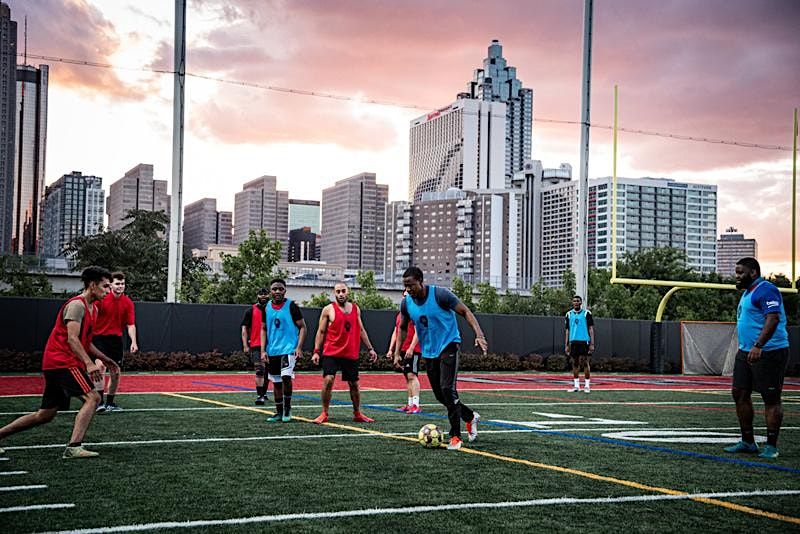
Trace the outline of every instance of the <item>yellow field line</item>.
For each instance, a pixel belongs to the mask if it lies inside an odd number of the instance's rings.
[[[551,471],[569,474],[597,481],[606,482],[651,492],[673,495],[689,495],[687,492],[643,484],[636,482],[597,474],[585,471],[531,461],[468,448],[461,448],[460,452]],[[800,525],[800,518],[771,512],[711,498],[692,497],[691,500],[753,515]],[[347,430],[379,436],[397,440],[417,442],[416,438],[391,434],[365,428],[328,422],[320,425],[338,429]],[[270,415],[275,413],[264,409],[249,407],[208,399],[175,393],[163,393],[164,395],[259,413]],[[292,416],[293,420],[315,424],[312,419]]]

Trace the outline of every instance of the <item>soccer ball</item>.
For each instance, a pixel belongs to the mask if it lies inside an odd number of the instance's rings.
[[[418,434],[418,440],[423,447],[428,448],[438,448],[446,440],[443,433],[435,424],[425,424],[420,430]]]

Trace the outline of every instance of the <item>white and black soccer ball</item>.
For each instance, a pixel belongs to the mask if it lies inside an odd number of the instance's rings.
[[[445,437],[442,431],[434,424],[425,424],[420,430],[418,434],[418,440],[421,445],[426,448],[439,448],[445,441]]]

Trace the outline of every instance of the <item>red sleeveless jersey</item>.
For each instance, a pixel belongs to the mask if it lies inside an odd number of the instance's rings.
[[[353,302],[351,312],[348,314],[344,313],[336,302],[332,304],[335,314],[334,321],[328,325],[323,351],[323,355],[355,360],[359,359],[360,345],[360,325],[358,315],[358,306]]]
[[[407,326],[407,334],[401,347],[401,356],[404,356],[406,351],[407,351],[415,334],[415,330],[414,323],[409,320]],[[399,328],[401,323],[402,315],[401,313],[398,313],[396,317],[395,333],[399,338]],[[421,347],[419,341],[415,346],[413,352],[417,353],[421,353]]]
[[[252,307],[251,323],[250,328],[250,348],[260,348],[261,338],[261,332],[263,324],[263,314],[261,309],[256,303]]]
[[[63,319],[63,313],[66,306],[71,302],[78,299],[82,302],[85,308],[85,313],[82,321],[79,339],[84,349],[88,354],[93,334],[92,329],[96,314],[95,305],[89,306],[80,295],[69,299],[59,310],[54,327],[47,341],[43,356],[42,370],[46,370],[76,367],[86,368],[85,362],[74,353],[67,342],[68,336],[67,327]]]

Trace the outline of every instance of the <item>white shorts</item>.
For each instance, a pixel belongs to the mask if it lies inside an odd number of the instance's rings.
[[[267,364],[268,376],[273,383],[278,383],[282,381],[282,377],[294,378],[294,370],[296,362],[296,355],[293,353],[288,355],[278,356],[269,356]]]

